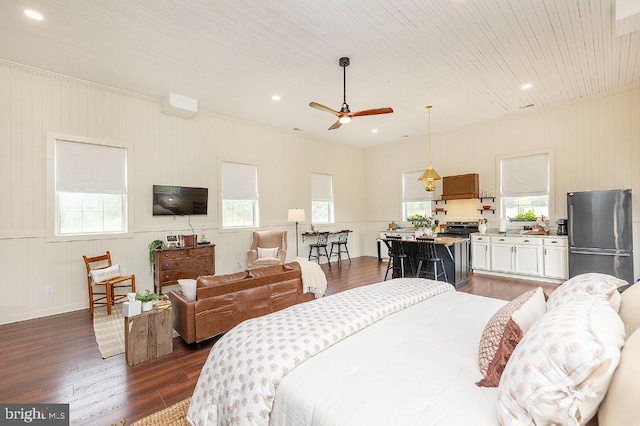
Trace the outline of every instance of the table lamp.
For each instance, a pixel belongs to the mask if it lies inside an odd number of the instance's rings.
[[[288,210],[288,222],[295,222],[296,226],[296,256],[298,256],[298,225],[300,221],[305,221],[305,213],[304,209],[294,208]]]

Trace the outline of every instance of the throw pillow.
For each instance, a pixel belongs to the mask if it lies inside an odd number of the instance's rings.
[[[478,362],[480,370],[484,378],[475,384],[479,386],[490,387],[497,387],[505,366],[514,349],[522,337],[539,317],[545,313],[546,305],[545,297],[542,288],[538,287],[519,296],[497,311],[486,325],[480,340]]]
[[[598,421],[600,426],[609,426],[630,425],[637,424],[640,418],[640,405],[637,397],[640,393],[640,382],[637,377],[640,377],[640,365],[637,360],[640,358],[640,331],[635,331],[627,340],[621,352],[621,357],[620,362],[614,374],[606,395],[598,410]]]
[[[178,279],[177,282],[180,287],[181,291],[187,300],[196,300],[196,279]]]
[[[621,298],[620,294],[617,290],[620,286],[628,284],[627,282],[618,278],[606,274],[596,273],[587,273],[573,277],[565,282],[552,292],[547,303],[547,312],[571,300],[585,296],[595,296],[609,302],[614,309],[618,312],[620,305]]]
[[[620,318],[608,303],[596,297],[581,297],[563,304],[543,315],[524,336],[507,363],[499,384],[497,410],[500,425],[527,424],[550,425],[584,425],[593,417],[606,392],[620,358],[620,351],[624,343],[624,326]]]
[[[257,248],[258,254],[258,258],[277,258],[278,256],[279,247],[269,248],[263,248],[259,247]]]
[[[92,280],[96,283],[100,283],[121,276],[119,263],[109,267],[93,270],[90,273]]]
[[[640,284],[634,284],[621,294],[621,304],[619,314],[625,326],[627,337],[634,333],[634,331],[640,328]]]

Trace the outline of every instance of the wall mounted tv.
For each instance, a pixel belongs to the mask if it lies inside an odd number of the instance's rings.
[[[168,215],[207,215],[208,192],[208,188],[185,187],[175,186],[153,185],[153,216]]]

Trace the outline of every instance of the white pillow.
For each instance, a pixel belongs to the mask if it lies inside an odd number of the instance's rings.
[[[187,300],[196,300],[196,279],[178,279],[177,282],[180,287],[181,291]]]
[[[620,307],[621,299],[620,293],[617,290],[618,287],[629,284],[625,281],[620,279],[606,274],[596,273],[586,273],[574,277],[568,280],[561,285],[554,291],[550,294],[547,304],[547,311],[554,309],[562,304],[580,297],[587,296],[595,296],[603,300],[608,301],[617,313]]]
[[[563,304],[544,314],[524,336],[509,359],[500,380],[497,405],[499,422],[503,425],[527,425],[531,424],[546,425],[584,425],[593,417],[606,392],[614,372],[620,360],[620,351],[624,343],[625,332],[622,320],[607,302],[595,297],[582,297]]]
[[[257,248],[258,254],[258,258],[277,258],[278,256],[279,247],[269,248],[263,248],[259,247]]]
[[[96,283],[100,283],[121,276],[119,263],[109,267],[93,270],[90,273],[92,280]]]

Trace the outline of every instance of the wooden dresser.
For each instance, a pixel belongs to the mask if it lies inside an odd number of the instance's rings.
[[[162,294],[162,290],[164,286],[176,285],[178,279],[193,279],[203,275],[215,275],[215,244],[201,246],[186,248],[173,248],[156,250],[154,262],[154,289],[157,294]]]

